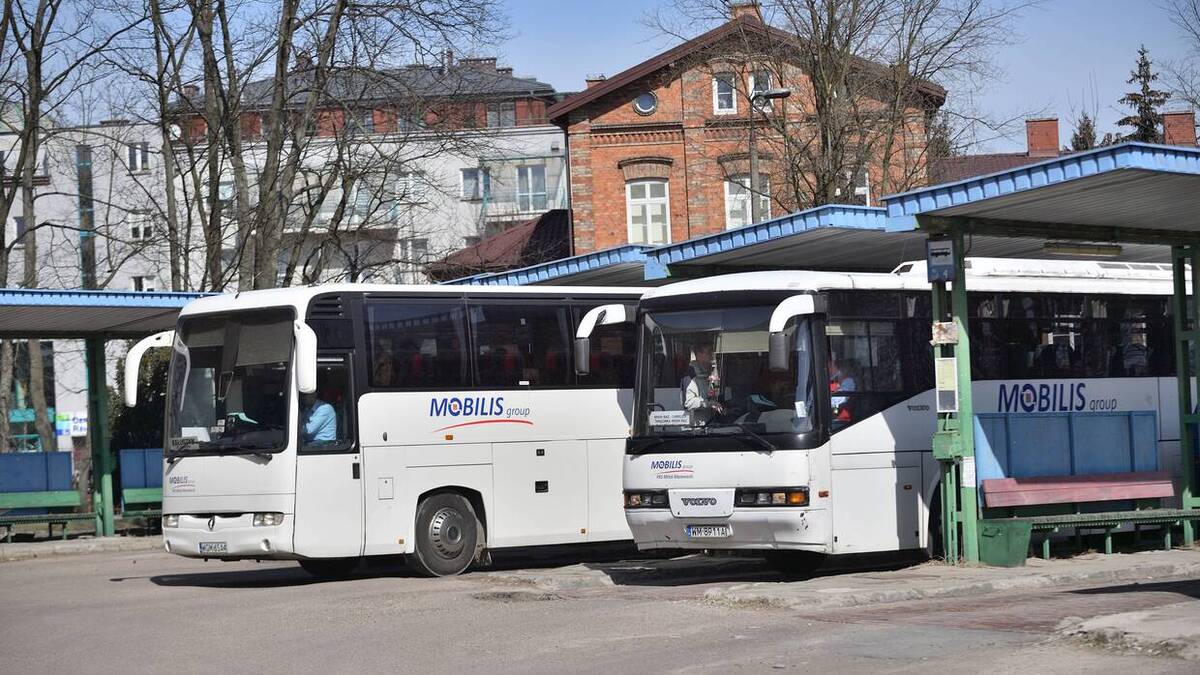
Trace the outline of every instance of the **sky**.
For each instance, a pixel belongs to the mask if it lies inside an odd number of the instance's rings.
[[[1040,6],[1025,10],[1015,22],[1016,43],[996,53],[996,62],[1004,76],[981,92],[976,107],[998,118],[1014,118],[1026,113],[1058,117],[1062,144],[1069,144],[1072,121],[1081,111],[1098,112],[1098,134],[1115,130],[1115,121],[1125,113],[1116,102],[1130,87],[1125,82],[1136,61],[1138,46],[1144,43],[1159,66],[1187,56],[1187,44],[1154,0],[1045,0]],[[643,25],[642,18],[662,2],[658,0],[507,0],[512,38],[502,44],[498,55],[520,75],[534,76],[564,92],[582,89],[587,74],[613,75],[677,44]],[[1020,151],[1026,148],[1023,127],[1017,124],[1011,136],[983,140],[979,151]]]

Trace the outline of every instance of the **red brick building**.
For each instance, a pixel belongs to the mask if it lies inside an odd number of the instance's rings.
[[[811,134],[815,115],[810,78],[795,65],[756,50],[759,43],[795,44],[797,37],[764,24],[756,4],[733,5],[731,21],[610,78],[589,79],[588,88],[548,108],[549,121],[563,128],[567,136],[574,254],[628,244],[666,244],[752,223],[749,136],[752,123],[758,134],[759,219],[798,210],[794,177],[770,148],[772,129],[788,129],[790,134]],[[896,136],[889,171],[891,188],[924,185],[927,120],[944,101],[944,89],[923,82],[912,97]],[[869,162],[851,182],[854,191],[838,201],[863,203],[871,200],[871,186],[880,184],[881,162]],[[751,95],[781,86],[792,90],[790,98],[751,108]],[[864,62],[863,67],[883,68]]]

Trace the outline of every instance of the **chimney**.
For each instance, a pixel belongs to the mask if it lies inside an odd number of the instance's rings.
[[[99,122],[100,126],[105,127],[112,127],[129,125],[131,121],[124,119],[115,118],[111,119],[102,120]]]
[[[1195,114],[1194,110],[1188,109],[1163,113],[1164,143],[1168,145],[1177,145],[1191,147],[1196,147],[1197,141]]]
[[[476,58],[466,58],[460,59],[459,63],[467,67],[477,70],[495,72],[497,65],[497,59],[494,57],[480,57]]]
[[[1027,153],[1029,157],[1056,157],[1059,153],[1059,134],[1057,118],[1026,119],[1027,147]]]
[[[186,102],[194,102],[199,96],[199,87],[194,84],[186,84],[182,86],[182,100]]]
[[[503,75],[512,76],[514,71],[513,67],[497,67],[496,70],[497,73]]]
[[[744,0],[746,1],[731,3],[729,6],[731,16],[731,20],[735,21],[743,17],[755,20],[761,23],[763,21],[761,12],[761,8],[758,0]]]
[[[585,81],[588,89],[603,83],[606,79],[606,76],[602,74],[590,74],[586,76]]]

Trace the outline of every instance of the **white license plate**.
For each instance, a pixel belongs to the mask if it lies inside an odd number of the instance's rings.
[[[210,553],[228,553],[227,542],[199,542],[199,551],[201,554]]]
[[[685,533],[688,538],[722,538],[731,536],[731,526],[724,524],[718,525],[689,525],[685,527]]]

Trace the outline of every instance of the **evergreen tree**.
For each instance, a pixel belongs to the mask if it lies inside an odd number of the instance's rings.
[[[1118,126],[1132,128],[1132,132],[1123,136],[1122,140],[1156,143],[1162,142],[1162,116],[1159,110],[1169,99],[1169,92],[1153,89],[1153,83],[1159,76],[1152,70],[1152,62],[1149,58],[1147,50],[1144,45],[1139,48],[1137,66],[1126,83],[1138,85],[1138,90],[1126,94],[1119,102],[1132,108],[1134,113],[1119,120]]]
[[[1077,152],[1092,149],[1097,147],[1097,138],[1094,120],[1085,111],[1076,121],[1075,129],[1071,139],[1071,149]]]

